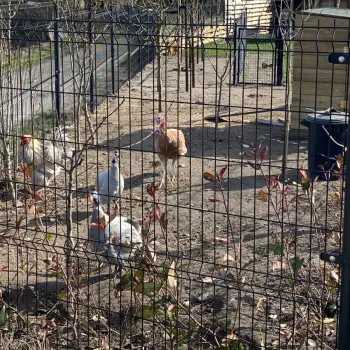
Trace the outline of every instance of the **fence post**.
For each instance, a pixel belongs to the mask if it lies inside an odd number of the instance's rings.
[[[60,78],[60,47],[59,24],[59,9],[57,5],[55,5],[55,11],[54,34],[54,55],[55,77],[55,101],[57,117],[56,120],[56,126],[59,126],[61,122],[61,106],[60,85],[61,85]]]
[[[339,318],[339,322],[338,326],[339,332],[338,350],[346,350],[350,349],[350,338],[349,334],[350,326],[350,216],[348,215],[350,208],[350,181],[345,181],[345,195],[344,218],[344,226],[342,238],[342,250],[340,263],[341,265],[341,276],[340,297]],[[346,166],[345,171],[348,175],[350,168],[350,152],[346,151]],[[347,129],[347,148],[349,151],[350,143],[350,128]]]
[[[239,83],[240,74],[242,71],[244,76],[245,62],[246,62],[247,48],[247,11],[246,9],[243,13],[243,24],[242,28],[239,29],[239,38],[240,42],[239,49],[239,58],[238,73],[238,77],[237,75],[238,82],[236,83],[240,84]]]
[[[200,16],[200,11],[198,11],[198,15],[196,21],[197,19],[197,24],[196,29],[197,33],[196,42],[196,63],[198,66],[199,62],[199,32],[200,28],[199,30]]]
[[[125,36],[127,40],[128,59],[128,80],[130,83],[131,75],[131,52],[132,46],[130,42],[129,28],[130,22],[130,6],[128,6],[128,15],[127,26],[128,24],[127,31],[127,36]],[[135,25],[136,24],[132,23],[131,31],[132,35],[133,40],[134,39],[133,34],[134,32],[135,34]]]
[[[338,324],[338,350],[346,350],[350,349],[350,338],[349,334],[350,326],[350,216],[346,214],[350,211],[350,185],[349,181],[345,181],[344,214],[344,223],[342,235],[342,249],[341,254],[336,253],[324,252],[320,253],[320,260],[341,266],[340,302]],[[350,55],[347,53],[339,53],[335,52],[328,55],[328,62],[331,64],[337,64],[350,65]],[[350,146],[350,128],[347,128],[345,155],[345,166],[344,175],[349,174],[350,156],[350,152],[346,151]],[[349,84],[349,70],[347,73],[347,84]]]
[[[193,18],[191,14],[190,21],[190,25],[191,31],[190,29],[191,35],[191,46],[190,51],[191,69],[192,87],[195,88],[195,62],[194,43],[194,27]]]
[[[142,64],[144,60],[144,55],[145,45],[143,35],[143,26],[144,20],[143,22],[144,16],[144,12],[142,12],[139,16],[140,30],[142,34],[137,36],[138,41],[139,59],[139,64],[138,71],[141,71],[142,69]]]
[[[278,25],[276,29],[275,51],[275,79],[274,83],[277,85],[281,86],[283,81],[283,58],[284,44],[281,29],[279,25]]]
[[[89,87],[90,105],[90,112],[93,112],[94,108],[94,58],[92,57],[93,53],[92,46],[93,41],[92,32],[92,7],[91,0],[90,0],[88,4],[88,41],[89,45],[90,71]]]
[[[237,38],[237,32],[238,30],[237,21],[236,19],[234,23],[233,36],[233,82],[232,80],[233,85],[238,85],[238,70],[237,63],[239,59],[239,57],[237,57],[238,53]]]
[[[115,58],[114,53],[115,55],[114,44],[114,26],[116,21],[114,18],[113,8],[111,7],[110,11],[112,20],[111,21],[110,31],[111,41],[111,70],[112,88],[112,94],[115,94]]]
[[[189,60],[188,45],[187,26],[187,5],[184,6],[185,18],[185,31],[184,35],[185,41],[185,80],[186,92],[190,91],[189,90]]]

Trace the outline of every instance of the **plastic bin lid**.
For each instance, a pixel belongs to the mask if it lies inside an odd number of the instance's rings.
[[[305,117],[305,120],[311,123],[324,124],[347,124],[349,120],[349,115],[343,112],[338,111],[332,107],[324,111],[315,111],[311,109],[307,109],[313,112],[309,114]]]

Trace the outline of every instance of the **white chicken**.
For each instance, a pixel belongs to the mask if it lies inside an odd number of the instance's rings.
[[[91,198],[94,206],[88,235],[94,254],[99,262],[107,262],[110,264],[115,266],[115,278],[125,265],[125,262],[132,260],[138,248],[141,249],[143,244],[141,228],[139,224],[131,219],[121,216],[116,216],[109,223],[109,215],[105,214],[99,202],[99,197],[96,192],[91,192]]]
[[[65,150],[61,141],[58,141],[63,138],[60,136],[62,132],[60,127],[58,128],[55,133],[54,141],[46,140],[41,141],[31,135],[24,135],[20,137],[20,142],[18,158],[19,163],[21,163],[28,169],[31,180],[31,186],[40,186],[48,185],[61,171],[65,156],[71,156],[73,151],[69,149]]]
[[[94,255],[96,256],[98,261],[101,263],[106,261],[107,245],[108,241],[106,240],[105,229],[106,226],[109,221],[109,217],[103,210],[99,203],[98,199],[98,195],[95,191],[89,194],[90,200],[93,204],[93,209],[88,234],[88,238],[93,250]]]
[[[124,179],[120,171],[118,161],[119,163],[119,153],[115,152],[114,156],[112,158],[111,162],[111,166],[107,170],[102,172],[97,176],[96,183],[96,190],[99,196],[99,203],[103,205],[107,205],[108,213],[110,213],[110,205],[111,201],[115,202],[119,214],[120,213],[119,204],[115,201],[117,196],[121,198],[124,188]]]
[[[137,250],[141,250],[143,245],[142,230],[139,224],[133,220],[123,216],[117,216],[108,223],[105,229],[106,236],[109,240],[107,259],[110,264],[115,265],[115,278],[119,272],[120,273],[126,262],[132,261]]]
[[[49,166],[43,164],[38,166],[31,170],[30,185],[31,189],[38,190],[45,186],[48,186],[55,177],[59,175],[61,169],[57,166],[53,168]]]
[[[155,124],[157,125],[157,129],[155,131],[155,151],[156,151],[161,163],[163,171],[163,174],[160,186],[164,184],[165,179],[167,170],[167,164],[168,160],[173,160],[170,168],[170,174],[172,183],[175,179],[175,168],[178,161],[182,157],[186,155],[187,151],[186,143],[184,135],[182,131],[178,129],[165,129],[166,121],[163,115],[160,115],[155,118]]]

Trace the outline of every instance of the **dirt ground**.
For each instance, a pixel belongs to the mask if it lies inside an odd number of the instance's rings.
[[[255,123],[257,118],[276,121],[284,118],[284,112],[268,112],[256,115],[236,116],[218,125],[216,143],[215,138],[215,124],[203,118],[214,113],[218,88],[218,73],[223,70],[224,61],[199,63],[195,68],[195,86],[185,91],[185,72],[178,70],[177,57],[167,58],[163,80],[164,84],[163,107],[166,111],[168,127],[176,127],[183,131],[187,142],[188,154],[180,161],[178,185],[161,190],[160,208],[167,213],[168,223],[166,240],[156,228],[156,251],[160,254],[165,253],[187,265],[178,272],[183,285],[183,300],[189,300],[203,317],[203,323],[217,325],[226,318],[233,318],[240,298],[240,310],[236,325],[237,331],[243,339],[258,343],[262,333],[266,333],[268,343],[272,344],[280,338],[275,329],[279,324],[289,322],[293,317],[293,308],[280,301],[280,296],[285,296],[278,279],[272,272],[273,257],[266,248],[272,236],[280,233],[276,218],[267,204],[256,200],[257,191],[265,187],[261,173],[242,163],[240,152],[249,150],[248,146],[260,142],[270,147],[264,170],[272,175],[280,175],[283,149],[283,128]],[[94,188],[97,173],[107,168],[113,149],[120,149],[120,168],[125,180],[125,187],[121,204],[122,215],[141,219],[145,215],[142,203],[146,198],[146,184],[160,181],[160,167],[153,164],[157,159],[153,151],[153,136],[135,145],[153,131],[153,118],[157,113],[157,99],[155,65],[150,63],[143,71],[120,89],[119,96],[108,100],[99,109],[94,117],[94,124],[98,125],[105,116],[110,115],[97,132],[98,147],[87,150],[77,176],[77,192],[74,198],[74,230],[78,238],[86,240],[91,209],[86,199],[86,191]],[[9,286],[14,292],[11,300],[21,299],[21,310],[30,310],[34,317],[37,308],[47,309],[50,302],[38,296],[59,292],[63,285],[53,277],[49,277],[46,265],[43,261],[52,255],[47,243],[43,242],[43,235],[32,221],[13,238],[4,239],[1,248],[0,265],[9,266],[1,275],[0,284],[5,287]],[[89,271],[90,279],[81,302],[91,316],[100,311],[118,333],[125,326],[124,348],[128,348],[126,338],[132,343],[152,342],[152,331],[132,328],[124,310],[128,295],[118,300],[114,295],[110,280],[99,278],[99,274],[108,275],[108,266],[97,272],[93,261],[81,259],[82,265]],[[215,262],[226,254],[232,254],[231,247],[215,238],[231,236],[227,215],[223,204],[208,201],[221,194],[214,184],[204,180],[202,175],[206,170],[213,173],[225,166],[229,167],[222,181],[236,244],[241,241],[239,257],[245,278],[245,291],[239,293],[233,284],[203,283],[213,276]],[[231,86],[226,76],[221,94],[221,106],[232,111],[247,111],[248,107],[269,109],[285,105],[285,86]],[[52,236],[50,244],[61,254],[64,241],[66,200],[62,175],[57,184],[61,189],[47,191],[47,212],[58,213],[60,225],[54,221],[45,223],[47,230]],[[298,231],[299,243],[310,260],[318,259],[317,243],[312,238],[309,214],[302,216],[293,212],[290,218]],[[293,141],[288,144],[290,177],[295,180],[295,169],[306,165],[307,145],[304,141],[298,142]],[[4,205],[9,227],[24,213],[23,208],[16,211]],[[30,304],[23,296],[23,287],[29,285],[35,288],[32,298],[35,302]],[[160,338],[149,349],[168,348]],[[259,311],[256,304],[264,297],[264,308]],[[67,127],[70,136],[74,137],[73,128]],[[120,348],[116,335],[114,349]],[[14,234],[14,229],[9,228],[6,235]],[[115,111],[123,97],[126,101]]]

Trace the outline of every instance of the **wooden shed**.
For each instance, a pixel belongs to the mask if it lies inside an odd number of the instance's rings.
[[[239,17],[244,10],[247,15],[247,26],[259,28],[260,31],[266,31],[271,24],[273,15],[274,4],[272,0],[225,0],[225,12],[227,15],[227,19],[231,19],[233,20]]]
[[[340,64],[332,64],[328,62],[329,54],[334,52],[341,53],[349,52],[350,10],[341,8],[320,8],[316,9],[306,10],[296,14],[296,23],[294,40],[293,61],[292,120],[291,127],[293,129],[305,128],[300,126],[300,122],[308,112],[305,108],[310,108],[316,110],[324,110],[332,106],[339,111],[349,110],[348,98],[349,94],[349,66]]]

